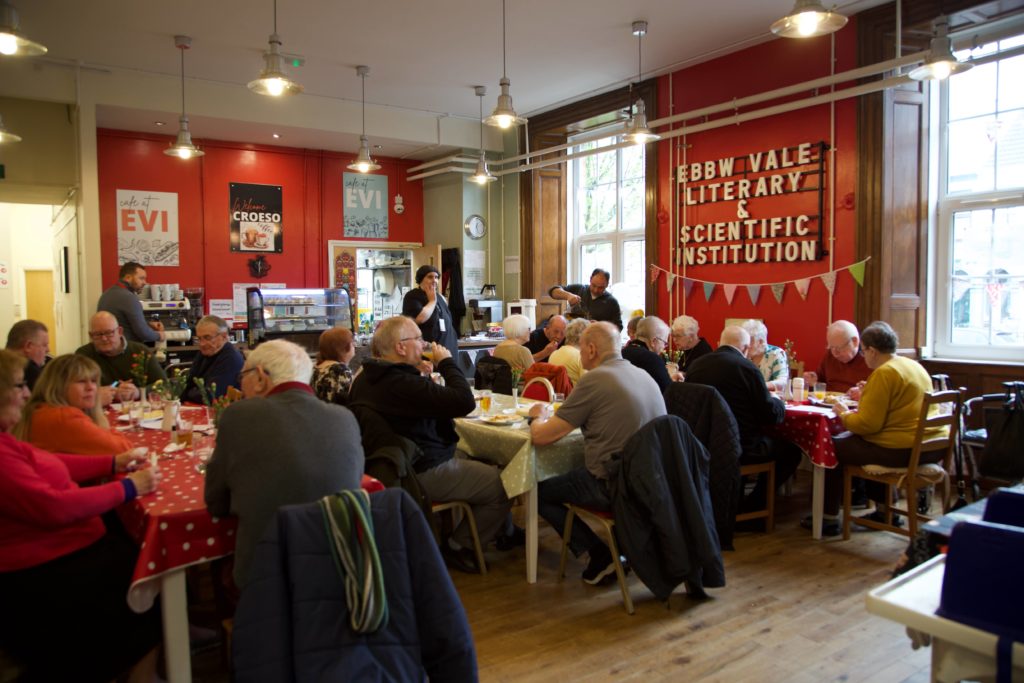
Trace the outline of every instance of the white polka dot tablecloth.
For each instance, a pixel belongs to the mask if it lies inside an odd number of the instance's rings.
[[[837,463],[832,436],[844,432],[841,420],[831,410],[814,406],[794,405],[786,405],[784,422],[772,428],[772,434],[789,440],[798,445],[808,456],[814,464],[830,469],[836,467]]]

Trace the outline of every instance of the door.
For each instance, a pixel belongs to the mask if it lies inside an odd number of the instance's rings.
[[[59,353],[54,332],[56,328],[54,310],[54,287],[52,270],[25,270],[26,317],[43,323],[50,332],[51,354],[55,356]]]

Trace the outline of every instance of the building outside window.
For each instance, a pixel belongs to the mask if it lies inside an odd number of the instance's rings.
[[[939,163],[938,180],[935,343],[935,354],[945,357],[984,360],[1021,360],[1024,356],[1024,87],[1024,53],[982,64],[949,79],[938,88],[939,124]],[[990,43],[958,55],[960,59],[1016,50],[1024,46],[1024,34]]]

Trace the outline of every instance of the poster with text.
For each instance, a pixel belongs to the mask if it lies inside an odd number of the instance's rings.
[[[343,173],[344,222],[344,238],[363,238],[388,239],[389,232],[388,187],[388,177],[383,175],[352,173]]]
[[[230,193],[230,242],[232,251],[250,252],[279,253],[283,252],[283,226],[282,187],[273,185],[229,183]]]
[[[118,265],[133,261],[145,266],[179,266],[178,194],[174,193],[116,189]]]

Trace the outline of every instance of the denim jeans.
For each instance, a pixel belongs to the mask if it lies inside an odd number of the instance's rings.
[[[585,468],[578,468],[568,473],[540,482],[538,489],[538,513],[561,535],[564,531],[565,523],[568,511],[563,503],[571,503],[600,511],[611,511],[611,503],[607,481],[597,479]],[[587,551],[592,551],[599,546],[606,547],[601,539],[585,523],[578,519],[574,519],[569,546],[576,557]]]

